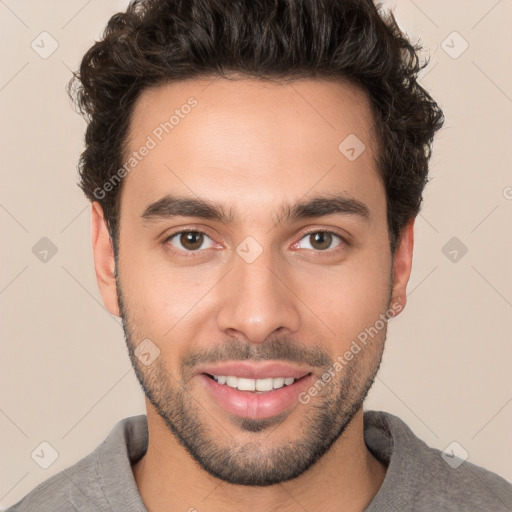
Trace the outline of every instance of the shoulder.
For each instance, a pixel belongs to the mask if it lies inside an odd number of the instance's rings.
[[[123,419],[116,424],[105,439],[94,451],[71,466],[63,470],[44,481],[5,512],[72,512],[93,510],[97,512],[110,511],[117,508],[112,508],[119,502],[122,510],[144,510],[138,494],[131,467],[131,461],[140,458],[147,448],[147,420],[145,414]]]
[[[488,511],[512,511],[512,485],[500,476],[481,467],[459,458],[451,450],[445,452],[429,446],[415,435],[409,427],[398,417],[381,411],[367,411],[364,416],[365,426],[365,440],[369,449],[388,464],[388,470],[383,484],[367,511],[389,510],[380,505],[387,501],[393,500],[394,506],[401,510]],[[374,501],[377,505],[380,499],[379,508],[373,508]]]
[[[96,492],[98,483],[97,470],[99,446],[96,450],[73,465],[63,470],[44,481],[31,491],[22,499],[12,506],[5,512],[26,512],[30,511],[47,512],[74,512],[85,509],[84,505],[88,505],[90,510],[106,510],[106,503],[102,502],[102,496]]]

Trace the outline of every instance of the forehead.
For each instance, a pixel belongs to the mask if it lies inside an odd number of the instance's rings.
[[[376,143],[372,130],[373,120],[369,101],[365,93],[354,85],[326,80],[302,80],[292,83],[277,83],[254,80],[200,79],[170,83],[145,90],[134,107],[124,161],[132,160],[133,166],[128,165],[121,203],[127,202],[140,213],[144,206],[168,193],[199,197],[233,204],[243,198],[247,215],[251,213],[250,205],[261,208],[282,202],[291,202],[313,191],[321,193],[340,191],[373,202],[372,193],[383,193],[375,163]]]

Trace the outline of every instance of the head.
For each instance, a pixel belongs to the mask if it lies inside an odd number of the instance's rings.
[[[93,245],[99,286],[108,310],[121,317],[132,364],[152,409],[191,456],[210,474],[234,484],[269,485],[296,477],[313,465],[340,437],[360,409],[376,375],[382,357],[388,319],[403,310],[412,258],[413,225],[426,183],[433,136],[444,120],[440,108],[416,80],[420,67],[416,49],[399,30],[391,14],[386,17],[368,0],[251,0],[235,2],[224,0],[133,1],[125,12],[111,17],[103,38],[88,51],[69,89],[88,121],[86,147],[80,159],[81,187],[93,204]],[[304,375],[302,394],[281,411],[248,408],[230,412],[211,396],[206,368],[218,362],[287,362]],[[139,359],[142,349],[151,356]]]

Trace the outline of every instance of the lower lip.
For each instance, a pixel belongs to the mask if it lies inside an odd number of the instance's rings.
[[[259,419],[269,418],[279,414],[298,402],[298,395],[310,386],[314,378],[313,374],[309,374],[297,380],[292,385],[285,385],[278,389],[269,392],[259,393],[248,391],[241,391],[235,388],[220,384],[205,374],[198,374],[210,394],[223,409],[232,414],[242,418]]]

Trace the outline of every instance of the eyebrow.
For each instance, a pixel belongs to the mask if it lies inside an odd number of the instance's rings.
[[[226,224],[232,224],[238,222],[238,217],[232,209],[227,209],[220,203],[204,199],[171,195],[167,195],[148,206],[141,216],[144,222],[155,222],[159,220],[163,220],[177,216],[192,217],[216,221]],[[309,199],[293,204],[284,204],[281,208],[281,212],[277,216],[276,224],[283,222],[293,222],[303,219],[319,217],[335,214],[355,216],[367,221],[370,216],[370,210],[364,203],[347,194],[325,194],[315,196]]]

